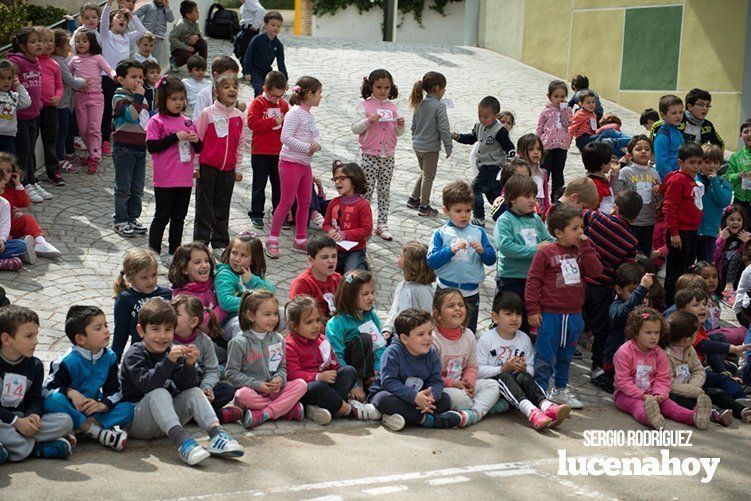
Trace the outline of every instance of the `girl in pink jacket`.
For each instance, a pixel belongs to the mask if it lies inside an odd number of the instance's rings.
[[[312,191],[313,176],[311,166],[312,156],[321,149],[320,142],[320,135],[311,112],[312,108],[319,105],[322,92],[322,83],[314,77],[302,76],[296,83],[289,103],[293,106],[284,119],[281,135],[282,146],[279,163],[279,173],[281,188],[281,199],[275,210],[269,235],[266,242],[266,254],[275,260],[279,255],[279,236],[282,224],[297,197],[297,207],[295,219],[295,237],[292,249],[307,254],[306,246],[308,221]]]
[[[567,103],[568,88],[565,82],[558,80],[553,80],[549,85],[547,96],[550,102],[543,108],[537,123],[536,134],[541,138],[545,152],[542,165],[552,178],[552,197],[556,196],[558,191],[564,184],[564,177],[563,173],[571,140],[568,129],[572,122],[573,114]]]
[[[649,307],[639,307],[630,313],[627,319],[625,334],[628,341],[619,348],[614,357],[615,378],[614,383],[615,388],[614,403],[618,409],[631,414],[638,422],[656,429],[664,427],[666,417],[681,423],[694,425],[699,429],[706,429],[709,423],[711,406],[698,406],[693,410],[683,408],[669,398],[671,387],[671,366],[666,354],[658,345],[660,338],[666,336],[669,328],[661,314]]]

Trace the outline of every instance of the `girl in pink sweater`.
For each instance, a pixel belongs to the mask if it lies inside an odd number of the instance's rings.
[[[53,197],[39,186],[35,173],[36,169],[34,158],[34,152],[39,132],[38,119],[42,105],[41,93],[42,85],[42,72],[38,57],[42,52],[43,47],[41,37],[36,27],[21,27],[12,42],[12,52],[8,56],[8,60],[16,65],[19,82],[27,91],[31,100],[31,106],[18,110],[17,117],[18,126],[15,141],[16,158],[19,166],[24,172],[23,184],[31,201],[37,203]]]
[[[537,123],[536,132],[541,139],[545,150],[542,166],[552,176],[552,193],[555,197],[558,191],[564,184],[564,177],[563,172],[571,139],[568,130],[568,126],[572,124],[573,114],[566,101],[568,90],[566,83],[559,80],[553,80],[549,85],[547,96],[550,102],[543,108]]]
[[[291,109],[285,117],[281,135],[282,146],[279,163],[279,173],[281,188],[281,198],[279,204],[275,210],[269,236],[266,242],[266,254],[275,260],[279,255],[279,237],[281,226],[297,197],[297,207],[295,221],[295,239],[293,243],[293,250],[305,253],[309,211],[312,192],[312,173],[311,164],[312,156],[321,149],[320,142],[320,135],[311,113],[311,108],[319,105],[322,93],[322,84],[317,78],[305,76],[297,80],[290,99]]]
[[[661,314],[649,307],[639,307],[630,313],[627,319],[625,334],[628,341],[619,348],[614,357],[615,378],[614,383],[615,388],[614,403],[618,409],[631,414],[638,422],[656,429],[663,428],[666,417],[685,424],[695,425],[698,429],[706,429],[709,422],[711,406],[698,406],[693,410],[683,408],[669,398],[671,387],[671,366],[666,354],[658,345],[660,338],[666,335],[668,326]]]
[[[194,156],[202,151],[202,143],[198,136],[196,127],[191,120],[181,113],[185,110],[187,99],[186,89],[181,81],[174,77],[162,77],[156,84],[156,105],[158,113],[149,120],[146,129],[146,142],[148,151],[152,155],[155,202],[155,214],[149,230],[149,247],[157,253],[161,254],[162,240],[166,225],[170,224],[168,254],[173,255],[180,245],[184,227],[184,221],[187,214],[192,192],[194,172]]]
[[[51,183],[57,186],[65,186],[64,181],[60,172],[56,150],[56,145],[58,133],[58,123],[57,106],[63,96],[63,86],[61,72],[59,65],[52,57],[55,47],[54,33],[47,27],[38,29],[43,43],[43,49],[38,59],[42,70],[42,108],[40,116],[40,128],[43,146],[44,159],[47,176]]]
[[[104,97],[102,91],[102,80],[100,75],[104,71],[113,81],[117,75],[101,54],[101,48],[96,38],[95,32],[83,30],[75,34],[75,50],[76,54],[69,63],[69,67],[74,77],[83,79],[87,82],[83,88],[76,90],[75,105],[76,120],[80,134],[88,149],[89,155],[85,162],[88,167],[88,174],[96,174],[102,154],[102,141],[101,128],[104,106]]]
[[[398,137],[404,133],[404,118],[399,116],[396,106],[392,101],[398,97],[398,90],[390,73],[384,69],[378,69],[371,72],[369,76],[364,78],[361,90],[363,100],[358,107],[357,119],[352,126],[352,131],[359,136],[359,142],[362,153],[362,167],[367,183],[367,191],[364,198],[369,202],[377,185],[378,197],[378,214],[376,234],[388,242],[393,238],[387,225],[390,205],[390,186],[395,165],[394,152]]]

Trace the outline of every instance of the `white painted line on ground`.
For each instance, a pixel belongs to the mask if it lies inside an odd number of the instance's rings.
[[[373,485],[374,486],[389,484],[414,480],[442,479],[453,476],[457,477],[466,474],[494,472],[508,472],[508,475],[517,474],[525,474],[529,471],[535,471],[532,465],[558,462],[557,458],[522,462],[514,462],[478,465],[420,472],[415,472],[351,479],[327,481],[316,483],[278,487],[266,490],[242,490],[227,492],[218,492],[209,494],[176,498],[181,501],[197,501],[207,499],[248,497],[267,496],[277,494],[316,490],[321,490],[341,488],[348,488]],[[496,476],[504,476],[500,473]]]
[[[450,484],[461,483],[470,481],[470,478],[465,476],[457,476],[453,477],[432,479],[427,481],[427,484],[433,486],[449,485]]]
[[[521,475],[534,474],[538,471],[530,468],[523,468],[525,469],[503,470],[497,470],[489,471],[485,472],[485,475],[496,477],[503,477]]]
[[[392,485],[394,486],[376,487],[378,488],[367,489],[362,491],[363,493],[375,496],[382,495],[391,494],[408,490],[409,488],[404,485]]]
[[[306,500],[300,500],[303,501],[343,501],[343,499],[341,496],[333,495],[328,495],[326,496],[319,497],[313,498],[309,498]]]

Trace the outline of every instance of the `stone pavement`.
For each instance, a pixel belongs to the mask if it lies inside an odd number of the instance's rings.
[[[329,39],[284,37],[287,66],[290,72],[290,87],[302,75],[314,75],[323,82],[323,100],[314,114],[321,133],[322,151],[315,155],[314,170],[322,179],[330,194],[336,194],[330,182],[330,165],[334,159],[359,160],[357,137],[350,131],[362,78],[375,68],[384,67],[391,71],[400,90],[397,106],[407,121],[408,130],[412,117],[406,103],[412,84],[430,69],[444,73],[448,81],[446,96],[454,101],[455,107],[448,112],[453,129],[461,132],[470,130],[476,120],[476,105],[484,95],[498,96],[504,109],[515,113],[517,125],[510,134],[514,141],[523,134],[534,131],[538,115],[547,100],[545,93],[552,76],[490,51],[477,48],[367,43]],[[97,175],[66,175],[67,187],[50,189],[56,198],[32,208],[49,238],[64,254],[58,263],[42,259],[34,266],[26,266],[18,273],[2,272],[0,281],[13,302],[34,308],[40,315],[42,325],[37,353],[46,364],[68,348],[69,342],[64,333],[64,318],[69,305],[84,303],[99,305],[107,314],[112,327],[112,283],[121,269],[123,252],[134,246],[146,246],[146,236],[125,240],[112,230],[113,194],[113,166],[106,157]],[[439,218],[420,218],[404,205],[416,177],[417,163],[411,148],[410,133],[400,139],[396,153],[396,171],[393,182],[390,226],[395,236],[394,242],[386,242],[374,235],[368,245],[368,258],[376,277],[379,314],[383,319],[390,306],[395,285],[402,278],[395,264],[402,243],[415,239],[427,243],[434,229],[443,223]],[[277,286],[279,300],[286,301],[290,282],[305,266],[305,256],[289,252],[293,233],[286,231],[282,234],[280,259],[268,261],[268,278]],[[472,180],[473,175],[467,161],[470,147],[455,143],[453,157],[441,160],[433,192],[433,205],[440,208],[440,192],[445,183],[458,179]],[[249,229],[250,154],[247,150],[241,169],[246,178],[236,186],[231,209],[231,235]],[[481,325],[486,326],[494,288],[495,270],[488,267],[481,294]],[[622,118],[625,132],[636,133],[639,129],[637,114],[605,101],[606,111],[614,111]],[[148,165],[142,222],[148,226],[155,209],[150,172]],[[578,150],[572,146],[566,171],[567,178],[583,174]],[[209,55],[233,53],[230,42],[210,40]],[[583,371],[575,370],[576,380],[586,391],[588,400],[595,388],[583,382]],[[192,239],[193,211],[191,207],[186,225],[184,243]],[[252,100],[252,88],[241,85],[242,99]],[[168,285],[164,271],[159,283]],[[601,405],[608,404],[591,395]]]

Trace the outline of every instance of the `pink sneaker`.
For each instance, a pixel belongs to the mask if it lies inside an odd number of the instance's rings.
[[[533,409],[528,419],[533,427],[537,430],[543,429],[550,426],[552,424],[552,420],[539,409]]]
[[[279,418],[284,420],[293,421],[302,421],[304,417],[304,408],[303,404],[298,402],[292,409]]]
[[[103,140],[101,149],[102,153],[103,154],[107,155],[111,155],[112,150],[110,141],[104,141]]]
[[[89,158],[87,163],[88,165],[87,169],[87,173],[92,175],[97,173],[99,161],[93,158]]]
[[[296,252],[300,252],[306,254],[307,254],[307,239],[300,241],[296,239],[295,239],[292,246],[292,250]]]
[[[265,252],[268,257],[272,259],[277,259],[279,256],[279,246],[278,241],[274,242],[267,240],[265,247]]]
[[[0,259],[0,271],[15,271],[19,270],[22,266],[22,262],[20,258],[16,257],[10,257],[12,258]]]
[[[243,411],[238,407],[230,405],[225,407],[221,409],[220,423],[223,424],[231,423],[235,423],[241,420],[243,416]]]
[[[548,426],[552,428],[557,426],[564,420],[570,416],[571,409],[569,405],[563,404],[564,405],[551,404],[547,409],[544,414],[553,421],[553,422]]]

